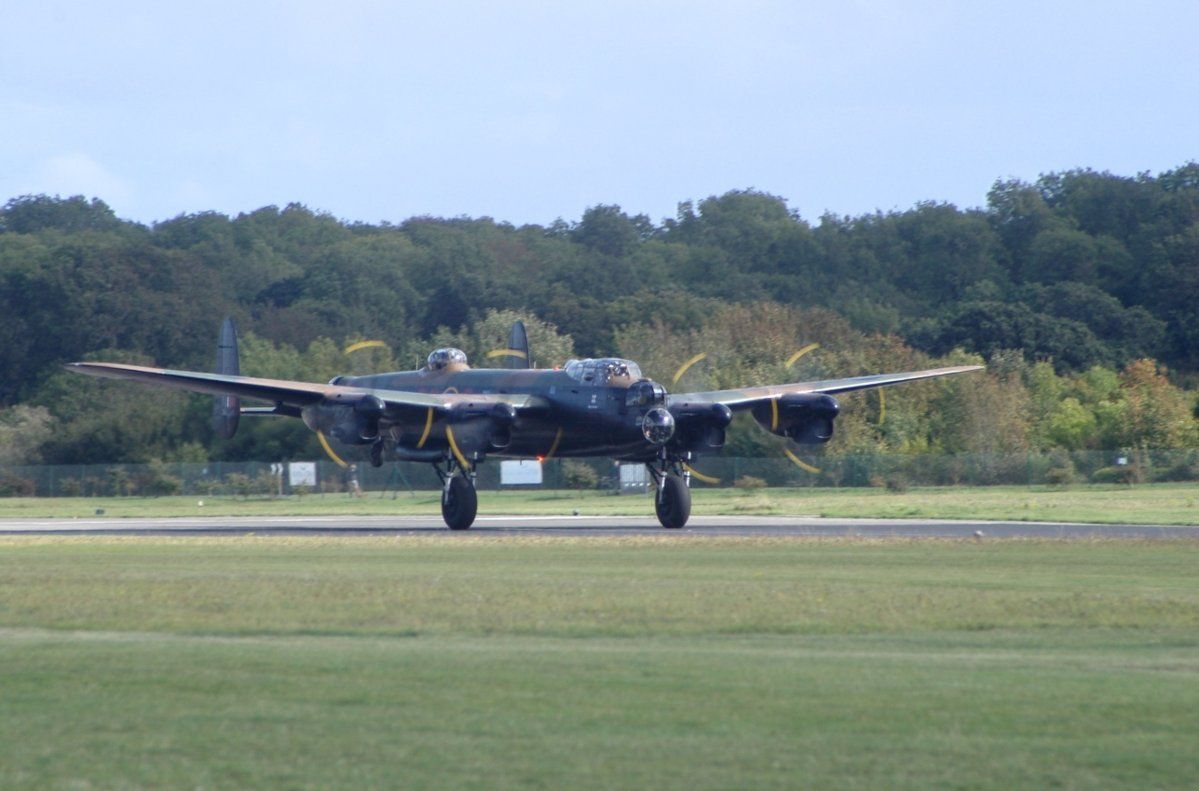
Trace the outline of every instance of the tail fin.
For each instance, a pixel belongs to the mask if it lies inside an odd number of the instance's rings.
[[[221,326],[215,365],[215,373],[231,375],[239,375],[239,360],[236,329],[231,318],[227,316]],[[238,426],[240,411],[240,399],[235,396],[214,396],[212,423],[214,431],[220,436],[227,439],[234,436]]]
[[[529,354],[529,346],[525,327],[523,321],[517,320],[512,325],[510,330],[507,349],[509,353],[504,359],[504,367],[510,369],[525,369],[530,368],[532,364]]]

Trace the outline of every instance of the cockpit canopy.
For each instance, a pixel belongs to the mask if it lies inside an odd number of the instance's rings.
[[[434,350],[428,355],[427,362],[428,368],[432,371],[442,370],[454,366],[459,366],[463,367],[467,366],[468,362],[466,354],[459,349],[447,347]]]
[[[638,364],[630,360],[615,358],[590,359],[571,360],[566,363],[564,370],[574,380],[587,385],[601,385],[631,383],[642,378],[642,374]]]

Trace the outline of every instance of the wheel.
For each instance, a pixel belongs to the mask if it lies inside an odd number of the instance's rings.
[[[475,519],[477,508],[477,493],[469,479],[462,475],[454,475],[443,490],[442,499],[442,511],[443,519],[448,527],[452,530],[464,530],[469,528]]]
[[[373,444],[370,449],[369,458],[371,465],[376,468],[381,467],[383,463],[383,456],[384,446],[382,440]]]
[[[663,527],[671,529],[682,528],[689,519],[691,507],[691,498],[690,491],[682,476],[672,473],[668,473],[663,477],[660,489],[655,500],[656,514]]]

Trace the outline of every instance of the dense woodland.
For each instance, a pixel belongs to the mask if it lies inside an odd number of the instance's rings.
[[[478,356],[500,344],[513,317],[527,319],[538,365],[555,366],[569,356],[620,354],[640,361],[648,374],[668,383],[682,361],[707,353],[672,390],[916,368],[948,361],[986,361],[987,375],[895,388],[881,404],[876,395],[849,396],[830,454],[1196,447],[1199,442],[1195,391],[1199,376],[1199,163],[1133,178],[1082,170],[994,184],[985,209],[964,211],[946,203],[923,203],[905,211],[807,221],[778,197],[747,189],[680,205],[676,217],[658,223],[606,204],[590,207],[578,221],[517,227],[487,218],[417,218],[375,225],[349,222],[293,204],[230,217],[213,212],[181,216],[149,226],[121,220],[99,199],[22,196],[5,204],[0,219],[0,463],[293,458],[320,452],[298,421],[257,420],[228,443],[215,439],[207,425],[208,399],[71,376],[59,364],[76,359],[132,361],[205,369],[211,366],[220,318],[231,314],[243,333],[243,373],[325,380],[338,373],[420,365],[430,347],[451,342]],[[771,437],[748,426],[733,434],[731,453],[778,453]],[[378,338],[389,346],[345,355],[345,343]],[[822,344],[788,370],[783,361],[809,342]]]

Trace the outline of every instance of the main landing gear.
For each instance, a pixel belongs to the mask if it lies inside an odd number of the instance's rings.
[[[656,484],[655,508],[658,519],[662,526],[669,529],[683,528],[689,518],[691,509],[690,476],[680,460],[664,458],[646,465]]]
[[[438,463],[433,466],[443,481],[441,508],[444,522],[452,530],[467,530],[472,524],[477,514],[477,495],[475,487],[475,472],[473,468],[464,469],[451,458],[447,463],[447,469],[444,473]]]

